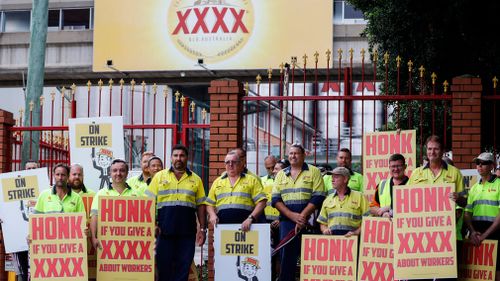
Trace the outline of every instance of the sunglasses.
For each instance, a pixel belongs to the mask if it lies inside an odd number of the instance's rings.
[[[475,162],[477,166],[486,166],[491,164],[491,162],[477,161]]]

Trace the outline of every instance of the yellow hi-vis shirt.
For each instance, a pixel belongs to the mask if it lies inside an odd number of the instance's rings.
[[[442,167],[439,173],[435,176],[429,166],[429,162],[427,165],[418,168],[413,171],[408,182],[408,185],[417,184],[429,184],[446,183],[450,183],[454,184],[455,192],[459,193],[463,193],[464,191],[463,177],[459,169],[451,165],[449,165],[444,161],[442,161]],[[461,229],[459,229],[463,222],[463,216],[461,216],[457,223],[457,227],[456,234],[457,240],[461,241],[462,239]],[[457,208],[460,208],[457,204]]]
[[[336,191],[329,195],[327,197],[324,201],[317,221],[322,224],[328,226],[335,235],[337,231],[345,231],[343,232],[353,231],[357,229],[361,226],[362,216],[366,216],[369,215],[369,209],[368,202],[362,193],[348,188],[343,200],[340,200]]]
[[[90,214],[90,216],[97,216],[98,214],[98,207],[99,197],[102,196],[128,196],[139,197],[144,196],[144,195],[135,190],[133,190],[127,183],[127,186],[123,191],[121,194],[113,188],[111,184],[106,188],[103,188],[96,193],[92,202]]]
[[[207,205],[216,207],[217,211],[220,211],[226,209],[241,209],[249,211],[252,211],[258,202],[266,199],[260,179],[257,177],[242,173],[233,186],[232,187],[228,176],[225,174],[216,179],[211,186],[207,200]]]
[[[291,167],[288,167],[278,172],[275,179],[275,183],[272,196],[272,204],[274,207],[277,202],[283,202],[290,211],[299,213],[310,203],[320,208],[325,197],[324,184],[319,169],[311,165],[304,163],[301,171],[295,180],[291,177]],[[289,219],[282,216],[281,218],[285,220]]]
[[[478,221],[489,222],[493,223],[500,212],[500,178],[498,178],[493,174],[488,182],[483,183],[481,181],[477,183],[470,189],[468,197],[467,205],[465,209],[466,212],[472,213],[472,221]]]
[[[163,235],[184,235],[196,233],[196,213],[200,205],[206,204],[206,199],[205,192],[201,178],[198,175],[187,169],[178,181],[172,168],[160,171],[156,174],[149,185],[145,193],[147,196],[155,198],[157,203],[157,221]]]
[[[148,186],[148,184],[144,179],[144,177],[142,173],[140,175],[129,178],[126,182],[132,189],[139,191],[139,193],[144,193],[146,190]]]
[[[451,165],[449,165],[443,161],[441,170],[435,177],[428,164],[422,167],[416,168],[412,173],[409,180],[408,185],[417,184],[424,184],[447,183],[453,183],[455,186],[455,192],[459,193],[464,191],[463,177],[459,169]]]
[[[85,194],[94,195],[96,194],[93,190],[89,189],[87,189],[87,192],[85,192],[82,190],[78,191],[80,192],[75,192],[74,190],[72,191],[80,195]]]
[[[260,178],[263,185],[263,189],[267,199],[267,205],[264,210],[265,216],[267,221],[271,221],[278,220],[279,218],[280,213],[279,212],[276,208],[272,207],[272,191],[274,183],[274,179],[272,177],[268,176],[264,176]]]
[[[157,208],[160,209],[167,206],[184,206],[194,208],[205,203],[206,197],[202,181],[199,176],[189,170],[188,169],[178,181],[172,169],[172,168],[159,171],[152,180],[145,192],[146,196],[155,197],[157,201]]]
[[[39,196],[36,204],[34,208],[34,214],[62,213],[85,212],[85,208],[83,202],[81,198],[77,193],[73,192],[69,189],[68,193],[64,196],[62,200],[60,198],[56,193],[56,189],[55,186],[50,189],[44,190]]]

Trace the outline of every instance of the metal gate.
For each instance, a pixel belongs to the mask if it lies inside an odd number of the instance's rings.
[[[143,82],[138,86],[133,79],[126,83],[123,79],[116,83],[110,79],[105,86],[101,79],[94,86],[90,80],[86,85],[74,85],[63,87],[46,87],[42,96],[38,102],[31,101],[27,114],[23,114],[25,109],[20,109],[20,116],[29,116],[27,121],[20,118],[16,121],[16,125],[11,130],[13,136],[11,170],[21,170],[22,145],[25,141],[25,151],[27,158],[39,161],[42,167],[49,167],[49,174],[56,163],[71,163],[71,156],[69,152],[68,129],[68,118],[114,116],[123,116],[124,126],[125,159],[132,169],[140,168],[140,160],[142,152],[149,150],[163,159],[167,167],[170,162],[169,157],[171,148],[173,144],[181,143],[189,147],[188,166],[203,178],[206,187],[208,183],[209,114],[207,112],[208,106],[197,103],[166,85],[148,84]],[[34,126],[37,112],[39,112],[39,125]]]
[[[335,59],[329,49],[323,54],[310,55],[311,61],[305,53],[300,63],[294,56],[288,64],[282,64],[277,70],[269,69],[266,76],[257,75],[255,82],[247,83],[245,89],[247,94],[244,98],[244,120],[243,139],[249,154],[250,168],[260,175],[264,171],[263,161],[265,156],[271,154],[284,158],[286,147],[295,141],[303,144],[307,151],[307,162],[317,164],[330,164],[335,162],[334,158],[340,148],[349,148],[353,154],[353,164],[359,168],[362,155],[362,136],[364,132],[405,129],[417,129],[417,157],[420,163],[424,157],[423,142],[428,135],[435,134],[442,136],[447,147],[451,147],[451,96],[448,81],[410,60],[406,61],[400,57],[391,57],[386,53],[379,58],[379,53],[369,54],[371,64],[365,64],[365,49],[359,50],[361,63],[353,63],[353,48],[348,51],[349,57],[343,56],[344,50],[338,49]],[[327,69],[318,69],[319,60],[326,60]]]

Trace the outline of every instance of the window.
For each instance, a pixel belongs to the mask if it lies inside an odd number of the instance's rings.
[[[2,18],[2,25],[0,31],[7,32],[30,32],[30,18],[31,16],[30,11],[4,11]]]
[[[345,1],[334,1],[334,22],[341,23],[366,23],[362,12],[356,9],[350,4]]]
[[[59,10],[49,10],[48,19],[48,30],[51,31],[55,31],[59,30],[60,25],[60,21],[61,15],[60,17],[61,11]]]
[[[264,130],[268,130],[268,120],[267,116],[268,112],[266,111],[260,111],[258,114],[258,127]]]
[[[62,10],[62,30],[77,30],[90,29],[90,17],[91,13],[89,8],[84,9],[72,9]]]

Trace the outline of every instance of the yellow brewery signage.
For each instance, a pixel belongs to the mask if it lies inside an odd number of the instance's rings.
[[[331,1],[317,0],[302,1],[296,0],[150,0],[143,4],[130,0],[95,0],[94,46],[93,71],[113,71],[117,69],[124,71],[187,70],[202,70],[198,63],[202,60],[204,65],[210,69],[268,69],[290,60],[292,56],[300,58],[305,54],[310,58],[307,65],[314,65],[314,54],[317,50],[320,54],[318,67],[326,67],[326,58],[325,51],[332,48],[332,17],[333,9]]]
[[[251,33],[254,29],[254,13],[251,1],[247,0],[225,1],[199,1],[185,0],[183,1],[172,1],[168,11],[168,27],[170,39],[174,44],[184,55],[193,59],[203,58],[209,63],[223,60],[229,58],[235,54],[248,43]]]

